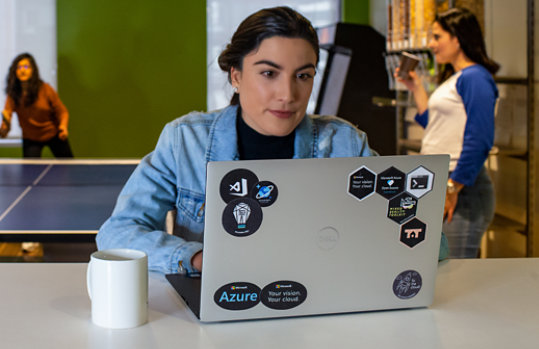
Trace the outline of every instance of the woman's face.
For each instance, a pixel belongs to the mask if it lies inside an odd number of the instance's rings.
[[[460,45],[456,36],[452,36],[449,32],[445,31],[437,22],[433,22],[432,31],[433,37],[429,44],[429,48],[433,50],[437,63],[442,64],[455,62],[455,61],[460,53],[461,52]]]
[[[33,73],[33,69],[31,64],[30,62],[27,58],[23,58],[18,62],[17,66],[16,75],[18,79],[22,82],[26,82],[27,81],[31,78]]]
[[[280,136],[285,136],[291,133],[302,120],[305,114],[308,102],[312,89],[316,63],[316,53],[308,41],[298,38],[288,38],[276,36],[262,40],[258,49],[244,56],[242,72],[232,67],[231,72],[232,85],[238,90],[243,119],[251,128],[263,135]]]

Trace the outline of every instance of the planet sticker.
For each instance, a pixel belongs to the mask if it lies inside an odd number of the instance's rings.
[[[256,200],[257,200],[261,207],[266,207],[272,205],[276,200],[278,195],[278,191],[277,187],[273,182],[267,181],[260,181],[254,185],[251,191],[251,197]]]

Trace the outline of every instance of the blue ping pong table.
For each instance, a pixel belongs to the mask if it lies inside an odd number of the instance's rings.
[[[5,160],[0,160],[0,241],[75,242],[95,241],[95,235],[102,224],[112,213],[117,197],[123,186],[140,160]]]

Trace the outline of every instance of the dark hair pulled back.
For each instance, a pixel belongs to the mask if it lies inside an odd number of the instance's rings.
[[[487,55],[484,41],[480,26],[476,17],[472,12],[464,8],[452,8],[436,16],[435,21],[437,23],[452,36],[457,38],[463,53],[472,61],[485,67],[493,75],[498,71],[500,66]],[[444,81],[452,75],[455,71],[451,64],[445,64],[438,77],[439,82]]]
[[[221,53],[217,60],[221,69],[228,73],[228,79],[231,83],[231,67],[241,71],[244,57],[251,52],[257,49],[263,40],[269,38],[276,36],[291,38],[299,38],[304,39],[309,42],[315,51],[318,64],[319,54],[319,43],[317,34],[310,21],[294,10],[288,7],[276,7],[263,9],[249,16],[242,21],[233,35],[231,41]],[[231,100],[230,104],[235,105],[239,104],[239,95],[235,92]]]

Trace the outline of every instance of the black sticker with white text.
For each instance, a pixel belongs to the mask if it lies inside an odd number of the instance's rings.
[[[269,308],[277,310],[287,310],[295,307],[304,302],[307,297],[307,289],[300,283],[292,281],[277,281],[265,286],[260,293],[261,302]]]

